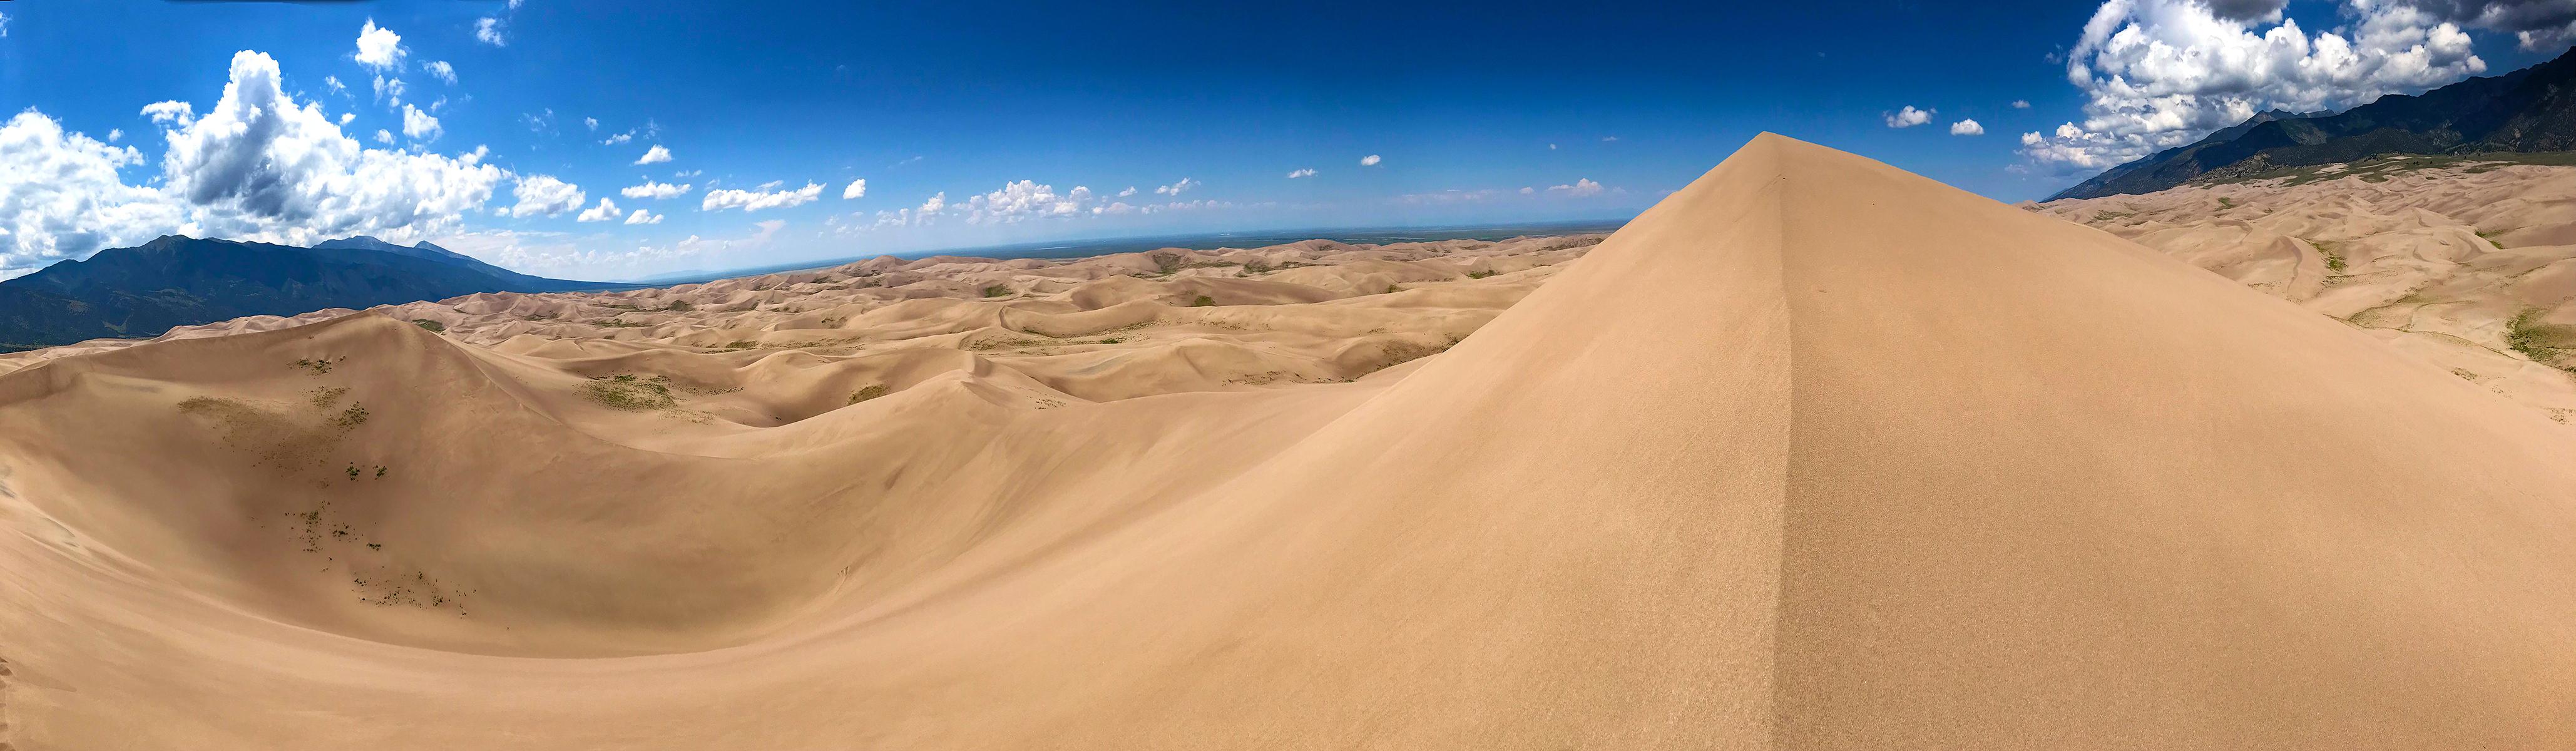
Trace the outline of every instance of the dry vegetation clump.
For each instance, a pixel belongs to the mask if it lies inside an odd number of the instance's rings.
[[[661,375],[644,380],[628,373],[614,376],[594,378],[584,386],[585,396],[595,403],[614,409],[629,411],[656,411],[677,406],[677,399]]]

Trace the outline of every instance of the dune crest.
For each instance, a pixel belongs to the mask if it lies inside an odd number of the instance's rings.
[[[2576,740],[2576,443],[2562,427],[2338,323],[2109,234],[2007,207],[1862,158],[1766,133],[1444,351],[1353,381],[1071,400],[1058,375],[924,351],[903,388],[768,423],[728,418],[643,440],[637,411],[687,391],[704,354],[502,339],[487,349],[382,315],[45,359],[0,376],[0,597],[10,741],[21,748],[1390,748],[2547,747]],[[769,393],[850,388],[782,366]],[[901,316],[1020,314],[935,303]],[[576,351],[632,372],[580,371]]]

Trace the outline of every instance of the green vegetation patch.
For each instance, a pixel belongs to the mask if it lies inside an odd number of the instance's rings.
[[[2571,349],[2576,347],[2576,326],[2546,323],[2540,320],[2545,311],[2537,307],[2527,307],[2508,320],[2505,339],[2508,346],[2515,351],[2521,353],[2535,362],[2576,373],[2576,364],[2566,361]]]
[[[982,296],[987,298],[1004,297],[1013,294],[1012,289],[1006,285],[994,285],[983,288],[981,291]]]
[[[650,379],[640,379],[633,375],[594,378],[584,386],[585,396],[595,403],[614,409],[629,411],[654,411],[676,407],[677,400],[664,378],[658,376]]]
[[[1216,301],[1211,297],[1207,295],[1197,295],[1190,304],[1190,307],[1208,307],[1216,305]]]
[[[881,384],[862,388],[852,393],[848,399],[848,404],[856,404],[886,395],[889,391],[888,387]]]
[[[1486,270],[1484,271],[1470,271],[1465,276],[1470,279],[1482,279],[1498,275],[1498,271]]]

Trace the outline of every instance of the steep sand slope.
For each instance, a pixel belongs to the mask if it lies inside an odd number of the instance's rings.
[[[948,369],[893,393],[771,428],[716,424],[639,449],[586,391],[602,384],[521,354],[482,351],[381,316],[55,359],[0,377],[0,628],[10,741],[21,748],[2283,748],[2567,747],[2576,736],[2576,473],[2564,428],[2340,324],[2107,234],[1999,205],[1860,158],[1766,134],[1447,352],[1359,381],[1049,405],[1046,384],[996,368]]]
[[[2038,211],[2104,229],[2369,331],[2491,391],[2539,409],[2562,423],[2576,420],[2576,292],[2576,167],[2463,163],[2417,158],[2378,163],[2354,173],[2334,164],[2325,169],[2332,179],[2288,178],[2043,204]]]

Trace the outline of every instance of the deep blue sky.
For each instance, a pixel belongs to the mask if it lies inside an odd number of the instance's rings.
[[[1818,2],[1693,8],[1651,4],[1180,3],[1130,6],[719,2],[525,2],[188,3],[25,1],[0,4],[0,109],[37,111],[68,131],[136,150],[119,172],[129,186],[165,183],[165,136],[141,108],[170,99],[213,111],[243,50],[270,55],[294,104],[314,103],[364,147],[452,157],[487,146],[482,163],[507,171],[485,201],[447,221],[333,224],[448,245],[539,273],[601,277],[1045,239],[1288,227],[1418,225],[1625,217],[1681,186],[1763,129],[1855,152],[2005,201],[2040,197],[2082,177],[2060,165],[2034,170],[2018,134],[2083,120],[2087,92],[2071,84],[2063,61],[2099,2],[1864,3]],[[926,223],[876,225],[878,212],[917,208],[937,193],[952,207],[1021,179],[1050,187],[1060,201],[1078,185],[1090,189],[1069,217],[942,214]],[[623,217],[643,208],[661,223],[578,222],[573,211],[494,217],[522,179],[542,174],[579,187],[589,209],[608,196]],[[824,187],[810,203],[753,210],[703,208],[709,189],[792,191],[810,182]],[[403,103],[435,108],[435,136],[402,136],[402,113],[368,85],[375,75],[404,82]],[[355,58],[367,22],[401,36],[402,63],[380,73]],[[2556,50],[2521,49],[2506,35],[2480,33],[2477,49],[2494,73],[2528,64]],[[2350,13],[2331,2],[2292,3],[2287,15],[2322,30]],[[692,187],[674,198],[626,198],[618,190],[650,180]],[[1927,127],[1889,128],[1886,115],[1908,105],[1937,111]],[[1172,200],[1220,202],[1212,207],[1114,214]],[[482,18],[495,18],[504,46],[475,38]],[[669,163],[632,165],[653,144],[671,151]],[[1973,117],[1985,135],[1951,135],[1949,124]],[[18,273],[52,260],[21,247]],[[1186,177],[1194,183],[1176,197],[1152,193]],[[454,85],[428,70],[433,60],[453,66]],[[843,199],[846,184],[865,178],[865,196]],[[53,256],[78,255],[77,243],[57,241]],[[347,95],[326,91],[325,75],[346,83]],[[628,143],[600,141],[648,125]]]

